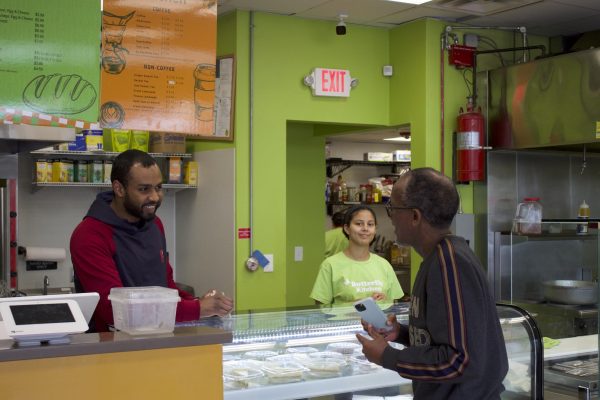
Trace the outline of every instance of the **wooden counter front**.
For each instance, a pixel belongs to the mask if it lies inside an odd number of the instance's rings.
[[[231,333],[218,329],[203,327],[177,327],[173,334],[141,337],[130,336],[124,333],[108,333],[73,335],[71,345],[47,345],[29,348],[17,348],[11,340],[0,341],[0,376],[1,398],[6,400],[41,399],[184,399],[192,395],[206,400],[223,399],[222,370],[222,343],[231,342]]]

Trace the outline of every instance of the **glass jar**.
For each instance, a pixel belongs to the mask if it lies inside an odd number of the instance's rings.
[[[77,165],[77,182],[81,182],[85,183],[88,182],[88,164],[89,164],[87,160],[80,160]]]
[[[518,204],[514,220],[513,221],[513,232],[517,234],[522,234],[526,235],[535,234],[542,234],[541,224],[542,218],[542,206],[538,197],[526,197],[523,202]]]
[[[91,178],[89,181],[93,183],[103,183],[103,164],[102,160],[94,160],[92,163],[91,174]]]

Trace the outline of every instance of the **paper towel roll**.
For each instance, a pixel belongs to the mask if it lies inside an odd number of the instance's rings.
[[[66,256],[66,250],[63,248],[57,248],[35,247],[25,247],[25,261],[61,261],[65,260]]]

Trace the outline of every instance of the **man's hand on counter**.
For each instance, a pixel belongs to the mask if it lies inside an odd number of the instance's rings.
[[[231,312],[233,308],[233,301],[222,292],[213,289],[207,293],[199,299],[200,303],[200,317],[207,317],[216,315],[219,316],[224,316]]]

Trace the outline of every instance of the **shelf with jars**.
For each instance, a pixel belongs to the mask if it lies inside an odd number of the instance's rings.
[[[401,175],[404,169],[409,169],[411,163],[408,161],[374,161],[352,160],[346,160],[338,158],[330,158],[326,160],[327,173],[327,177],[330,178],[340,174],[347,169],[353,166],[388,166],[392,167],[391,171],[391,175]]]
[[[33,162],[32,184],[34,188],[51,187],[88,187],[107,188],[111,187],[110,177],[113,160],[120,152],[53,150],[48,149],[29,152]],[[157,160],[163,174],[164,179],[163,188],[168,190],[197,189],[197,163],[191,159],[192,153],[148,153]]]

